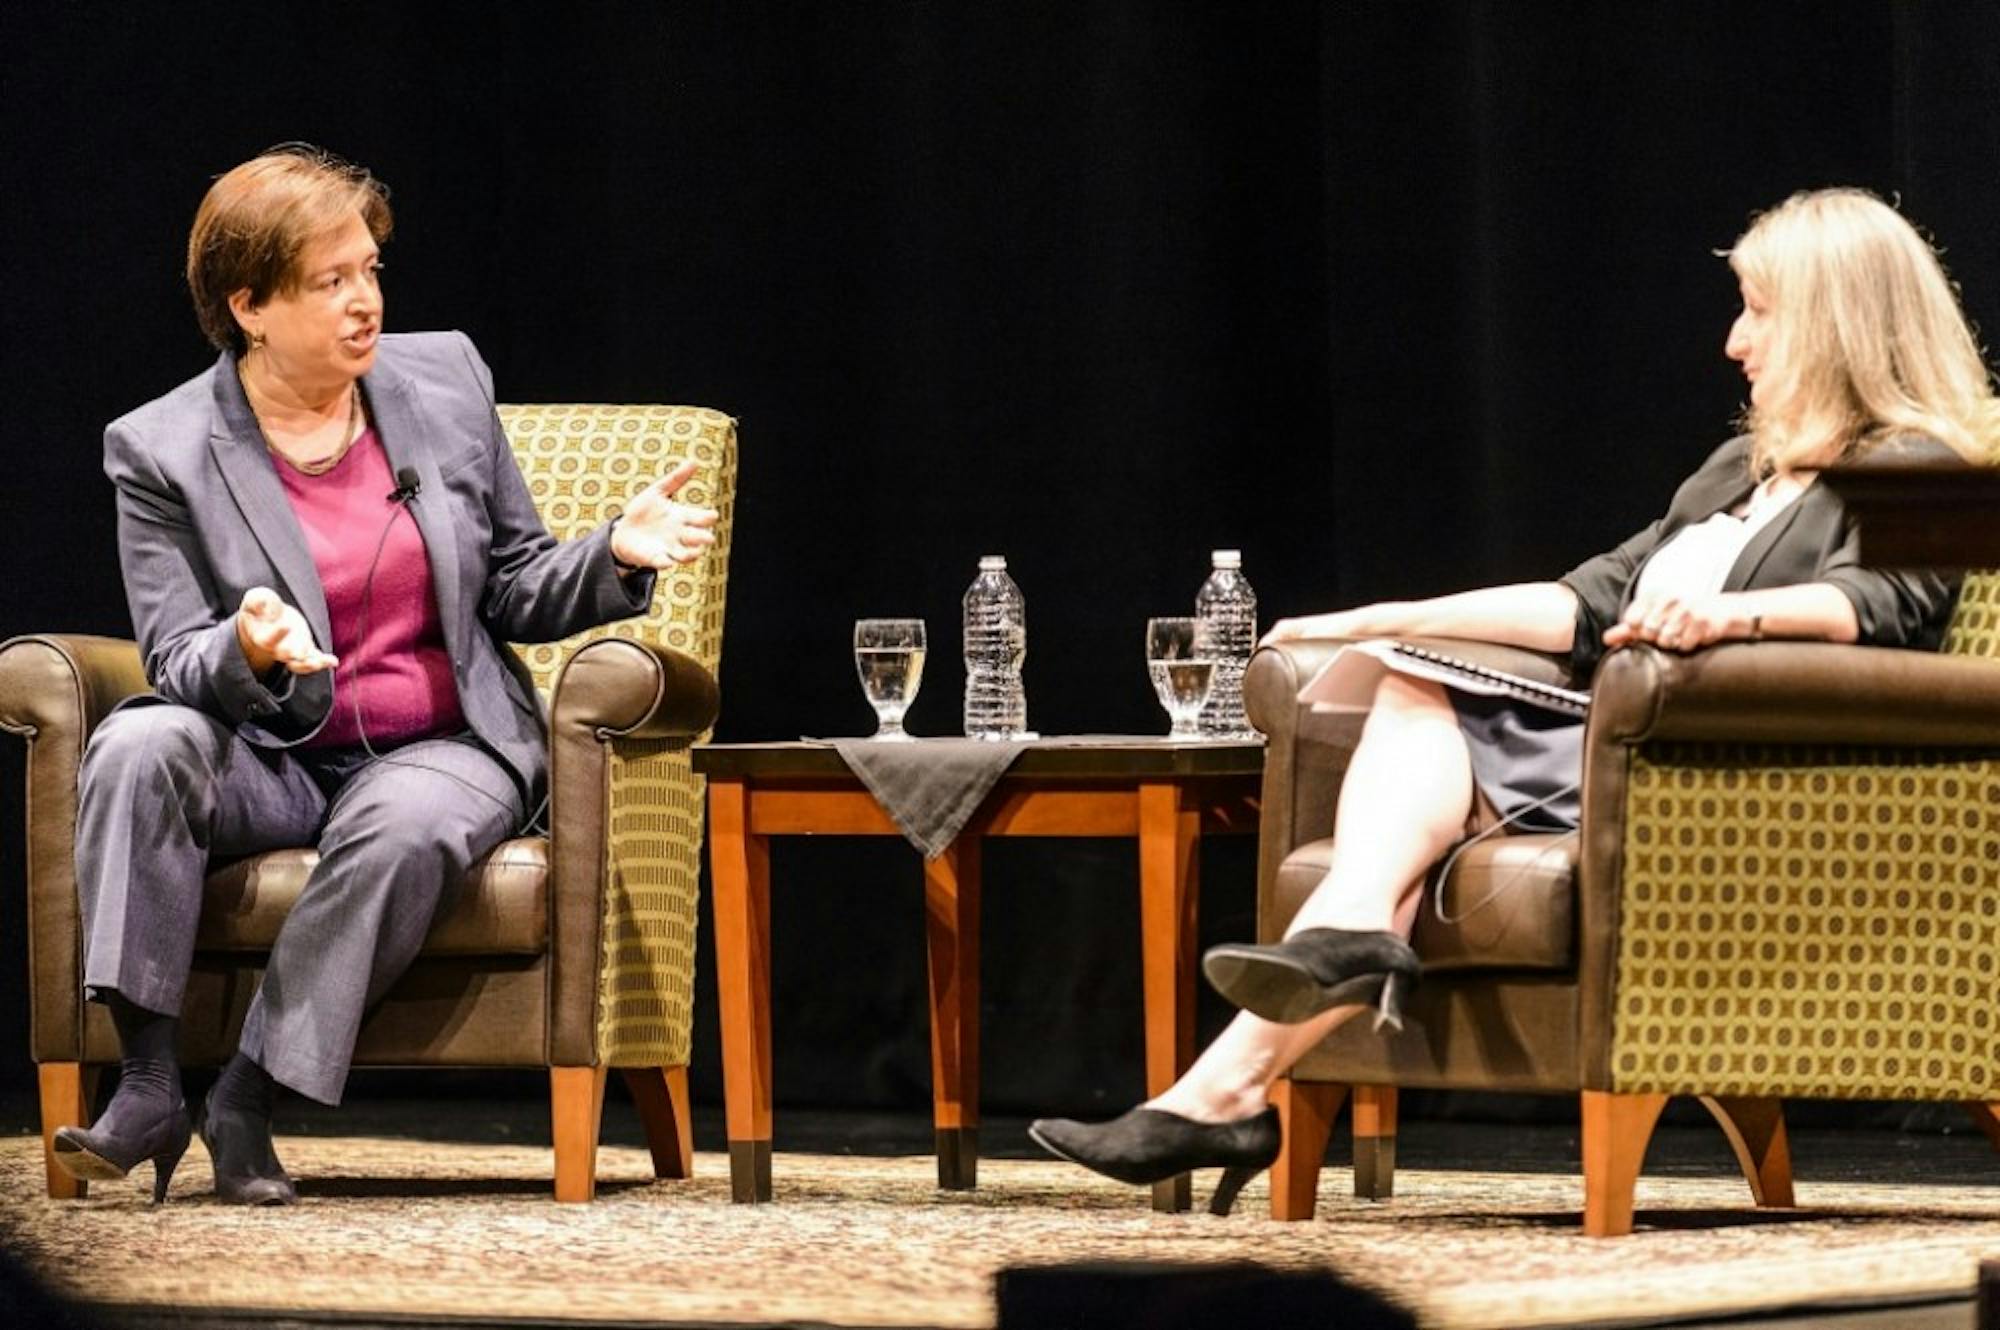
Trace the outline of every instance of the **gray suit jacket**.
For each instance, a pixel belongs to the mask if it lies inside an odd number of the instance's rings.
[[[104,468],[116,488],[121,561],[131,614],[156,699],[195,707],[233,726],[247,741],[270,748],[298,744],[320,730],[334,702],[333,673],[260,678],[251,671],[236,638],[234,615],[249,588],[267,585],[303,613],[322,648],[332,640],[320,579],[228,353],[212,369],[107,426]],[[609,553],[609,528],[560,544],[547,533],[532,503],[495,412],[490,372],[466,336],[454,332],[386,335],[361,388],[393,472],[413,468],[421,487],[410,508],[424,541],[461,705],[470,728],[512,769],[530,809],[539,805],[546,773],[546,731],[540,707],[524,669],[505,643],[548,641],[646,609],[655,583],[650,572],[620,579]],[[375,542],[381,530],[354,531],[353,540]],[[385,495],[382,522],[394,512]]]
[[[1728,574],[1721,590],[1731,592],[1824,582],[1839,588],[1854,605],[1862,644],[1932,649],[1939,645],[1956,601],[1960,578],[1921,570],[1888,570],[1861,566],[1856,525],[1830,487],[1814,483],[1750,541]],[[1579,606],[1571,666],[1574,678],[1587,681],[1604,652],[1602,635],[1625,611],[1646,561],[1677,532],[1743,502],[1755,486],[1748,465],[1750,438],[1742,435],[1720,446],[1677,491],[1665,515],[1612,550],[1583,563],[1559,579],[1577,594]],[[1956,455],[1935,440],[1912,438],[1877,447],[1867,457],[1880,460],[1956,460]]]

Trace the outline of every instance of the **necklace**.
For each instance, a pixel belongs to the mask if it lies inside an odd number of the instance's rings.
[[[348,407],[348,414],[341,441],[334,451],[323,458],[300,461],[285,459],[306,475],[315,476],[325,474],[341,461],[358,436],[358,424],[360,417],[358,383],[351,386]],[[267,447],[277,451],[266,436]]]
[[[294,469],[308,476],[320,476],[334,468],[344,457],[358,437],[362,417],[359,386],[357,382],[350,384],[347,415],[341,439],[333,451],[320,458],[302,459],[293,457],[273,441],[254,402],[252,408],[261,435],[268,451]],[[248,396],[261,396],[252,386],[239,365],[239,375]]]

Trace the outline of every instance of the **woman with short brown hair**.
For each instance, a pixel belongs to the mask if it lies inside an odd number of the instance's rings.
[[[231,350],[240,356],[249,349],[246,331],[231,309],[232,298],[240,292],[255,307],[302,279],[300,263],[307,244],[357,214],[378,249],[388,242],[394,225],[387,189],[366,170],[305,144],[276,147],[219,178],[198,207],[188,241],[186,275],[200,328],[217,350]]]
[[[647,607],[657,569],[700,557],[716,514],[672,501],[695,468],[688,462],[634,495],[621,518],[588,536],[559,544],[543,528],[498,422],[489,371],[462,333],[384,334],[380,247],[392,224],[386,190],[364,170],[307,145],[284,145],[230,170],[207,191],[189,239],[188,278],[202,330],[221,352],[213,367],[106,428],[104,465],[117,493],[121,570],[152,693],[120,705],[94,732],[81,769],[77,853],[87,995],[109,1007],[123,1050],[118,1090],[96,1125],[57,1132],[54,1160],[78,1178],[112,1178],[150,1159],[159,1201],[191,1136],[176,1054],[177,1015],[188,978],[208,865],[282,846],[315,845],[319,855],[281,927],[234,1053],[208,1098],[200,1127],[225,1202],[288,1204],[297,1193],[273,1151],[270,1116],[280,1084],[326,1104],[340,1102],[362,1015],[408,967],[440,906],[476,858],[540,818],[546,784],[546,736],[538,700],[507,643],[553,640]]]

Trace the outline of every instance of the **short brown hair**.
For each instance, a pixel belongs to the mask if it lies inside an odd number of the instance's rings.
[[[216,348],[243,353],[248,342],[229,307],[229,296],[247,288],[254,303],[261,304],[276,293],[294,289],[303,276],[296,268],[306,244],[339,225],[347,214],[358,211],[378,246],[386,241],[393,227],[387,187],[362,168],[308,143],[286,143],[270,149],[217,178],[199,205],[189,239],[186,275],[202,331]]]

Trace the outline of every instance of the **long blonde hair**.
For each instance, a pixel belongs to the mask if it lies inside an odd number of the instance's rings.
[[[1928,435],[1975,462],[2000,456],[2000,406],[1981,352],[1935,250],[1897,211],[1866,191],[1842,188],[1798,193],[1756,219],[1726,256],[1737,276],[1771,303],[1775,326],[1762,404],[1751,407],[1744,421],[1753,439],[1751,463],[1757,474],[1815,467],[1865,452],[1894,435]]]

